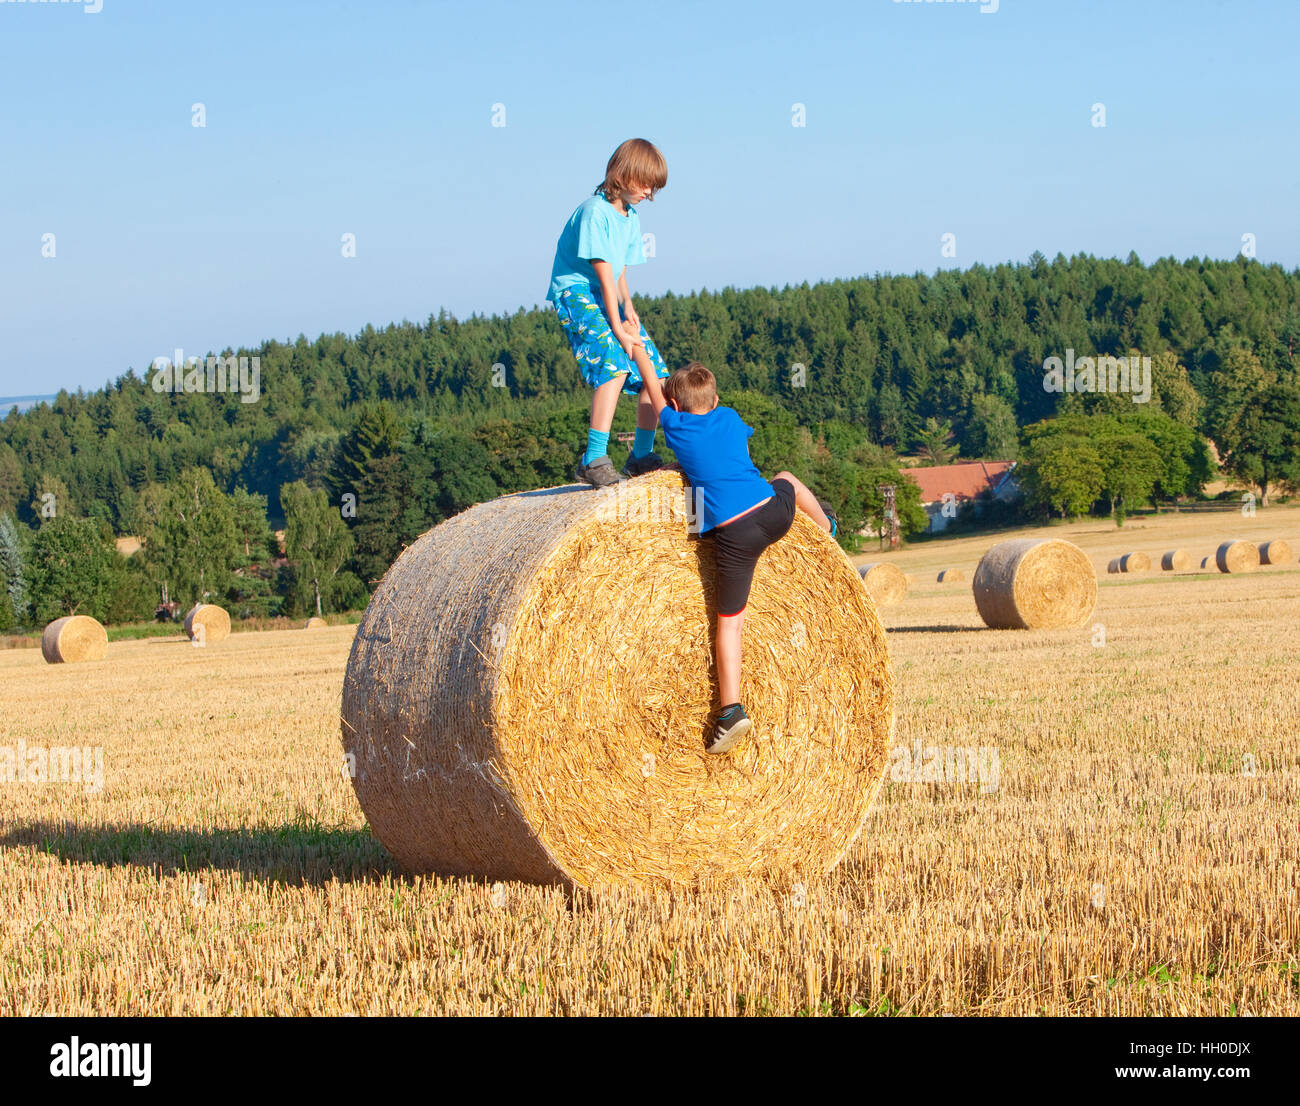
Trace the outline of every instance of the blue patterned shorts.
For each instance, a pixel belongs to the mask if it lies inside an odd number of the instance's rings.
[[[556,313],[567,336],[583,377],[589,385],[595,388],[626,373],[623,393],[638,396],[643,386],[640,371],[615,338],[599,299],[589,284],[570,285],[558,293],[555,302]],[[642,324],[639,336],[658,377],[667,378],[670,374],[653,342]],[[622,305],[618,305],[621,319],[623,315]]]

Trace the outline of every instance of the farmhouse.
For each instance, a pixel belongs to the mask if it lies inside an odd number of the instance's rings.
[[[927,532],[934,533],[944,530],[957,514],[963,502],[972,501],[985,492],[996,500],[1010,501],[1020,495],[1020,487],[1014,472],[1016,461],[975,461],[941,466],[907,468],[900,470],[915,481],[920,488],[922,504],[930,520]]]

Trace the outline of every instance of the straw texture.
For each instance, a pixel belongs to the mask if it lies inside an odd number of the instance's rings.
[[[317,616],[313,616],[306,620],[304,625],[304,629],[318,629],[327,627],[328,624],[325,619]]]
[[[962,569],[946,569],[938,573],[937,582],[942,583],[966,582],[966,575]]]
[[[405,551],[381,581],[356,631],[342,696],[342,740],[354,763],[353,784],[373,832],[406,870],[588,887],[615,884],[692,885],[742,876],[819,875],[834,866],[858,833],[883,774],[893,723],[894,691],[884,632],[872,603],[837,544],[800,512],[788,534],[759,559],[746,616],[741,694],[755,727],[729,755],[704,753],[706,724],[717,702],[711,661],[714,581],[713,544],[687,536],[680,474],[659,471],[603,493],[578,485],[513,495],[477,506],[429,531]]]
[[[1194,558],[1186,550],[1176,549],[1164,553],[1161,559],[1161,567],[1163,571],[1178,572],[1191,570],[1194,566]]]
[[[1224,541],[1219,547],[1215,556],[1216,565],[1221,573],[1239,573],[1253,571],[1259,564],[1259,552],[1256,546],[1245,540]]]
[[[1063,540],[1014,539],[998,543],[985,554],[975,572],[972,587],[979,613],[988,627],[1028,629],[1077,627],[1083,625],[1094,610],[1097,596],[1097,580],[1092,564],[1078,546]]]
[[[221,607],[211,604],[196,604],[186,615],[184,621],[184,631],[191,641],[199,640],[206,645],[222,641],[230,635],[231,627],[229,614]]]
[[[892,605],[902,601],[907,595],[909,588],[909,581],[906,574],[894,564],[886,562],[874,562],[860,566],[858,572],[869,593],[877,606]]]
[[[60,618],[50,623],[43,631],[41,645],[43,657],[48,664],[103,660],[107,652],[107,638],[105,628],[93,617],[77,615]]]
[[[1292,563],[1293,555],[1292,548],[1289,543],[1281,539],[1276,539],[1263,543],[1258,547],[1260,564],[1277,565]]]

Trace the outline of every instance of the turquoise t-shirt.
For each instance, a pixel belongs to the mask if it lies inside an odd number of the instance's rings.
[[[616,282],[626,266],[645,263],[638,213],[629,205],[627,216],[622,215],[599,193],[590,197],[577,207],[567,222],[559,238],[546,299],[552,301],[560,290],[578,283],[589,283],[598,293],[600,284],[590,261],[596,259],[607,261],[611,267]]]

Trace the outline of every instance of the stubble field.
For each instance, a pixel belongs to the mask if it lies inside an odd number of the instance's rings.
[[[107,662],[48,667],[35,649],[0,652],[0,747],[103,747],[104,784],[0,782],[0,1006],[7,1015],[80,1014],[809,1013],[1207,1015],[1300,1014],[1300,564],[1235,577],[1209,573],[1106,576],[1106,562],[1122,552],[1186,548],[1198,562],[1225,537],[1285,537],[1300,551],[1300,510],[1274,507],[1254,519],[1212,514],[1131,521],[1121,530],[1099,520],[1027,533],[1066,537],[1083,547],[1101,574],[1097,614],[1083,630],[1034,633],[983,630],[967,584],[935,584],[938,568],[973,570],[990,537],[922,544],[892,558],[918,581],[906,602],[883,610],[898,684],[897,747],[918,751],[929,765],[949,747],[977,750],[994,772],[980,781],[887,779],[850,857],[825,880],[778,887],[755,884],[676,894],[621,891],[567,897],[560,890],[403,876],[368,832],[343,767],[338,718],[342,675],[354,628],[240,634],[201,650],[178,638],[111,643]]]

